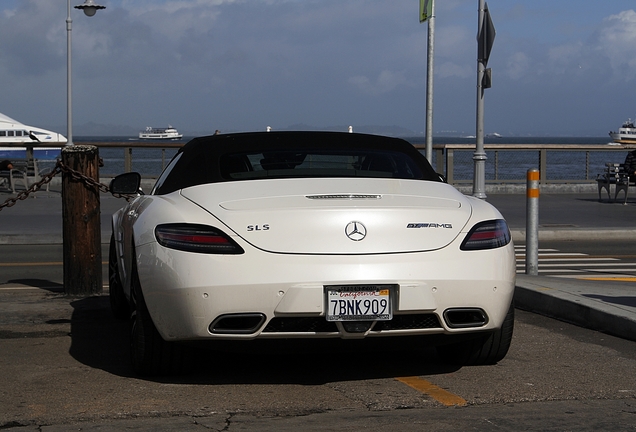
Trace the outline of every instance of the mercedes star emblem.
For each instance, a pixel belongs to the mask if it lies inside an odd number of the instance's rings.
[[[349,239],[355,241],[359,241],[363,240],[366,236],[367,232],[366,227],[362,223],[355,221],[351,221],[353,222],[348,223],[345,229],[345,233]]]

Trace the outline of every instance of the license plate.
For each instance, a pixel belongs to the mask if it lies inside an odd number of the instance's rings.
[[[327,321],[358,321],[391,320],[392,316],[391,300],[390,295],[391,290],[385,285],[383,286],[371,285],[369,286],[332,286],[326,287],[326,292],[327,310],[326,317]]]

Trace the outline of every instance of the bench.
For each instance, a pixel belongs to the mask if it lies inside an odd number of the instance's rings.
[[[29,182],[32,184],[41,180],[43,175],[47,174],[50,169],[40,170],[37,164],[37,160],[33,159],[30,164],[25,160],[18,160],[12,161],[14,168],[10,170],[4,170],[0,171],[0,185],[11,190],[12,193],[16,193],[16,185],[21,184],[26,191],[30,186]],[[49,185],[48,182],[45,186],[47,193],[49,190]]]
[[[604,188],[607,192],[609,201],[616,201],[618,195],[622,190],[624,193],[624,199],[623,204],[627,203],[628,192],[630,184],[635,187],[636,183],[630,181],[629,174],[625,171],[624,164],[614,163],[606,163],[604,171],[602,174],[598,174],[596,180],[598,185],[599,201],[601,201],[601,193]],[[614,198],[612,199],[610,189],[613,184],[615,188]]]
[[[17,161],[13,162],[12,161],[13,169],[0,171],[0,178],[4,186],[9,189],[14,193],[16,193],[15,187],[19,182],[23,185],[25,190],[28,189],[27,166],[26,161]]]

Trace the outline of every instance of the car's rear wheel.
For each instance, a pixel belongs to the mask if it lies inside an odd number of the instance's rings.
[[[134,372],[140,375],[149,376],[175,374],[183,372],[189,357],[187,347],[180,344],[166,341],[160,335],[153,322],[145,302],[136,271],[134,271],[132,288],[134,308],[131,317],[131,360]]]
[[[501,327],[494,331],[473,339],[464,340],[461,342],[453,343],[437,346],[437,351],[441,360],[447,363],[462,365],[488,365],[495,364],[503,359],[506,355],[511,344],[514,327],[514,305],[511,304]]]
[[[109,253],[109,265],[108,269],[109,273],[109,295],[111,310],[114,317],[118,319],[127,319],[130,315],[130,308],[128,300],[125,295],[118,270],[118,263],[114,237],[115,236],[111,235]]]

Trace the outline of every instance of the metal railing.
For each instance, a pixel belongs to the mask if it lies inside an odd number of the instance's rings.
[[[528,169],[538,168],[540,172],[540,184],[553,183],[557,184],[570,183],[593,183],[603,171],[607,162],[623,163],[627,153],[636,147],[636,145],[600,145],[578,144],[485,144],[485,150],[488,158],[486,162],[486,184],[504,184],[525,183]],[[446,176],[448,183],[457,185],[473,183],[474,165],[473,156],[476,146],[469,144],[435,144],[433,148],[433,159],[432,164],[436,171]],[[421,151],[425,150],[423,145],[414,145]]]
[[[103,153],[101,149],[121,149],[123,160],[123,172],[139,171],[145,177],[153,178],[158,176],[170,160],[176,151],[184,145],[184,142],[167,142],[85,142],[81,144],[94,145],[100,149],[100,155]],[[137,167],[135,160],[134,153],[140,150],[145,158],[137,157],[136,161],[148,160],[148,154],[150,151],[150,162],[143,167]],[[113,173],[111,168],[118,168],[118,166],[105,166],[106,169],[101,170],[106,174],[116,174],[122,172],[121,169],[115,169]]]
[[[627,153],[636,148],[636,144],[630,145],[564,144],[512,144],[499,143],[483,145],[487,155],[486,168],[486,184],[525,184],[528,169],[538,168],[540,172],[540,184],[594,183],[598,174],[602,174],[607,162],[622,163]],[[99,147],[105,163],[99,172],[106,177],[123,172],[137,171],[147,178],[154,178],[158,176],[177,150],[185,144],[184,142],[129,142],[125,141],[115,142],[88,141],[75,143]],[[448,183],[456,185],[466,185],[473,182],[474,170],[473,156],[475,149],[474,144],[434,144],[432,164],[436,171],[446,176]],[[424,153],[426,145],[414,144],[417,149]]]
[[[602,173],[607,162],[623,162],[628,151],[635,149],[636,145],[547,144],[485,144],[484,147],[488,158],[486,162],[486,182],[490,184],[525,184],[528,169],[536,168],[540,169],[540,183],[594,183],[598,174]],[[433,165],[437,171],[445,175],[449,183],[457,185],[473,183],[474,158],[474,144],[435,144],[433,148]],[[132,171],[135,165],[134,152],[141,150],[155,149],[160,152],[161,163],[158,169],[148,172],[140,171],[144,177],[156,177],[165,166],[177,149],[185,144],[181,142],[134,143],[124,142],[86,142],[99,148],[122,149],[125,172]],[[419,150],[424,151],[424,145],[414,145]]]

